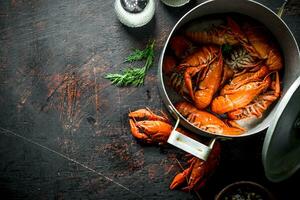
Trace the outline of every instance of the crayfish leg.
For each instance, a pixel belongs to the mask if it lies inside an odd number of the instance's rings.
[[[232,120],[227,120],[226,122],[232,127],[239,129],[242,131],[245,131],[246,129],[238,124],[236,121]]]
[[[275,81],[273,81],[271,85],[273,90],[274,90],[274,96],[278,97],[280,96],[280,92],[281,88],[280,87],[280,82],[279,73],[277,70],[275,73]]]

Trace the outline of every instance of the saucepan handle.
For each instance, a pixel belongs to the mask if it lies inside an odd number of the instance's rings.
[[[174,115],[176,116],[177,120],[175,125],[169,137],[167,142],[172,145],[177,147],[197,157],[203,160],[207,160],[208,157],[212,149],[216,139],[217,138],[213,138],[210,142],[208,146],[197,141],[181,133],[176,130],[180,122],[180,118],[176,113],[170,105],[169,108]]]

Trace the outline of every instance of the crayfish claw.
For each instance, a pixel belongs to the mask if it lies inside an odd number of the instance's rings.
[[[131,134],[136,138],[148,144],[153,143],[163,144],[166,143],[169,136],[173,128],[170,124],[169,120],[165,114],[163,115],[165,116],[156,115],[152,110],[147,107],[146,108],[140,109],[137,110],[129,113],[128,115],[130,119],[129,122],[131,130]]]
[[[141,140],[149,140],[149,137],[145,134],[139,131],[139,129],[136,124],[136,123],[133,119],[129,119],[130,126],[132,135],[136,138],[140,139]]]

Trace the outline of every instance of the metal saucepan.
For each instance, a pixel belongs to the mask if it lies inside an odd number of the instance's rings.
[[[176,125],[169,138],[168,142],[171,144],[204,160],[206,159],[214,143],[217,138],[223,138],[246,137],[260,132],[269,127],[271,121],[281,99],[280,97],[275,106],[270,108],[268,113],[267,113],[255,123],[252,124],[245,133],[237,136],[227,136],[209,133],[198,128],[186,120],[176,109],[173,104],[176,100],[170,88],[165,83],[162,67],[164,58],[170,39],[180,28],[193,20],[209,15],[213,15],[229,13],[236,13],[248,16],[263,24],[273,35],[279,44],[279,45],[284,58],[284,68],[282,74],[282,97],[300,74],[300,65],[299,50],[295,39],[290,30],[283,20],[275,13],[263,5],[254,1],[246,0],[234,0],[230,1],[226,0],[211,0],[203,3],[197,6],[184,15],[176,24],[169,35],[161,54],[158,71],[159,83],[159,88],[161,96],[171,115],[177,119]],[[186,128],[198,135],[210,137],[212,142],[207,146],[180,133],[175,130],[179,123]]]

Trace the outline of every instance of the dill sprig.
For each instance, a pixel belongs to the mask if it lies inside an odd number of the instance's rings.
[[[111,73],[106,75],[105,78],[111,80],[112,84],[114,84],[117,86],[127,86],[131,85],[136,86],[141,86],[144,82],[145,70],[144,66],[143,68],[129,68],[124,70],[121,74],[115,73],[116,74],[111,74]]]
[[[232,46],[228,44],[225,44],[221,46],[222,54],[224,55],[228,55],[230,53],[232,53],[230,52],[234,49],[233,48]]]
[[[136,86],[140,86],[144,84],[145,77],[148,70],[153,64],[154,60],[154,41],[150,41],[144,50],[135,49],[125,60],[125,62],[132,62],[141,60],[146,59],[144,66],[139,68],[140,67],[131,67],[126,69],[120,73],[110,73],[105,76],[106,79],[108,79],[114,84],[121,87],[122,86],[128,86],[132,85],[138,87]]]
[[[134,49],[132,54],[131,54],[126,58],[124,62],[130,62],[137,61],[145,59],[148,55],[147,56],[148,52],[147,53],[148,49],[148,48],[143,49],[145,50],[135,49]]]

